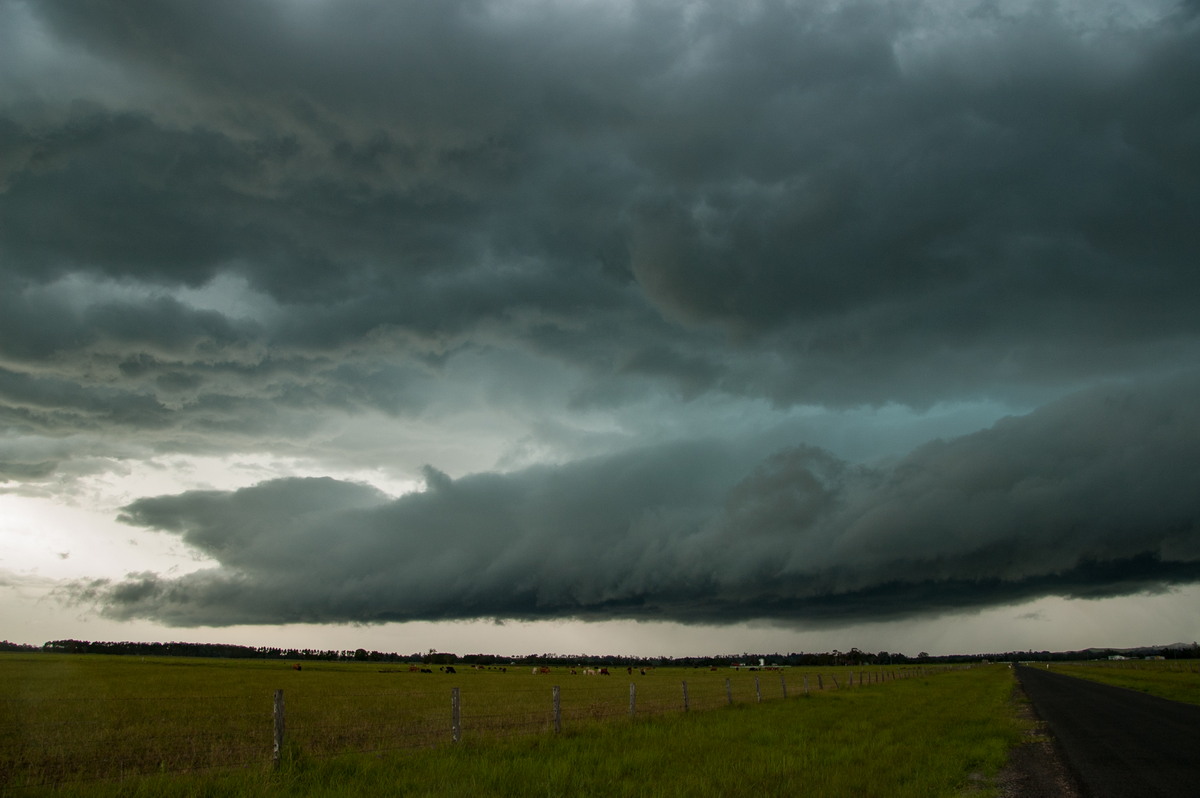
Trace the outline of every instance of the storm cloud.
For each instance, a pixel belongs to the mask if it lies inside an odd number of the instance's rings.
[[[1200,67],[1200,24],[1181,8],[1145,22],[1131,12],[1089,15],[987,4],[956,12],[922,4],[760,3],[735,11],[723,3],[584,4],[577,10],[540,3],[288,3],[261,1],[195,6],[183,2],[10,4],[5,13],[12,28],[36,30],[48,46],[123,76],[103,92],[23,66],[3,94],[3,357],[12,369],[47,361],[89,391],[88,374],[131,397],[174,394],[173,423],[186,425],[211,396],[272,402],[317,380],[360,392],[380,359],[394,365],[470,350],[517,349],[551,369],[579,368],[597,382],[621,381],[632,367],[670,389],[768,396],[776,402],[921,403],[1145,370],[1194,350],[1199,163],[1194,146]],[[240,308],[199,308],[180,293],[221,280],[258,299]],[[330,355],[369,364],[335,373],[324,364]],[[296,369],[282,382],[273,366],[281,358]],[[143,365],[137,375],[118,370],[131,357]]]
[[[83,477],[255,459],[276,480],[243,479],[235,490],[151,490],[110,499],[130,524],[172,535],[213,562],[206,571],[78,581],[67,592],[119,618],[145,617],[177,625],[498,617],[662,617],[694,622],[770,618],[816,623],[880,612],[920,615],[1049,595],[1110,596],[1197,580],[1195,378],[1200,357],[1200,14],[1194,1],[939,2],[632,0],[561,3],[550,0],[212,0],[0,1],[0,492],[79,501]],[[390,495],[351,478],[365,473],[382,485],[425,483],[424,492]]]
[[[854,466],[810,446],[780,450],[746,471],[747,453],[714,444],[679,445],[506,474],[477,474],[454,480],[429,468],[424,492],[391,498],[363,485],[323,479],[284,479],[230,492],[197,492],[141,499],[125,508],[124,521],[174,534],[216,564],[174,579],[144,572],[117,583],[76,584],[73,595],[119,618],[146,617],[177,626],[297,622],[371,622],[460,618],[622,617],[690,622],[728,622],[764,618],[801,625],[942,613],[1048,595],[1091,597],[1119,595],[1200,579],[1200,506],[1193,488],[1200,475],[1200,412],[1193,401],[1200,379],[1192,375],[1149,390],[1117,387],[1075,396],[969,436],[925,445],[889,467]]]

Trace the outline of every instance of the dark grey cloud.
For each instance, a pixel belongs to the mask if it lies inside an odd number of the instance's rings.
[[[90,390],[149,394],[184,428],[200,394],[242,408],[286,394],[339,405],[348,396],[370,397],[383,410],[423,408],[433,395],[391,403],[367,376],[501,350],[540,357],[545,371],[583,370],[577,401],[611,401],[645,378],[685,399],[712,393],[790,403],[929,403],[984,396],[1043,396],[1096,379],[1166,369],[1195,359],[1200,164],[1194,148],[1200,72],[1200,27],[1185,9],[1142,23],[1132,14],[1070,12],[1065,5],[1007,13],[993,4],[942,10],[926,4],[767,3],[736,11],[721,3],[526,8],[501,3],[255,2],[17,3],[64,65],[84,55],[127,80],[101,89],[86,81],[78,89],[31,55],[1,108],[0,230],[5,286],[0,356],[10,370],[31,370],[53,357],[60,376]],[[50,314],[68,277],[173,293],[232,276],[273,309],[254,323],[152,297],[136,308],[109,302]],[[89,380],[112,353],[147,367],[92,389]],[[242,364],[214,385],[211,372],[223,360]],[[283,385],[277,363],[291,363],[293,376]],[[354,361],[335,372],[329,359]]]
[[[1195,373],[1150,387],[1114,386],[1080,394],[967,436],[926,444],[890,466],[855,466],[812,446],[784,449],[755,464],[756,453],[719,444],[674,445],[505,474],[478,474],[457,479],[428,468],[425,492],[392,499],[369,487],[326,479],[283,479],[231,492],[202,491],[140,499],[124,509],[125,522],[170,533],[216,563],[207,569],[176,578],[152,573],[133,574],[121,582],[76,583],[69,593],[78,601],[96,601],[112,618],[144,617],[180,626],[294,622],[371,622],[460,618],[618,617],[723,623],[763,617],[806,624],[937,614],[1053,595],[1089,598],[1130,594],[1200,580],[1200,507],[1193,489],[1200,473],[1200,411],[1193,400],[1200,382]]]

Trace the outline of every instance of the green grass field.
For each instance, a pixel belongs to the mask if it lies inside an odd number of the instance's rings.
[[[1171,700],[1200,705],[1200,663],[1188,660],[1180,661],[1129,661],[1053,664],[1052,671],[1120,687],[1136,690]]]
[[[16,794],[109,795],[413,795],[714,796],[780,794],[883,796],[987,795],[986,784],[1021,733],[1009,706],[1012,682],[1008,668],[995,666],[920,677],[911,671],[854,669],[854,688],[848,688],[849,669],[750,671],[661,669],[644,675],[615,670],[611,677],[571,675],[564,669],[538,677],[523,669],[423,674],[373,664],[307,663],[299,673],[277,662],[84,656],[12,655],[0,658],[0,728],[0,789]],[[284,764],[271,769],[272,695],[284,689],[287,723]],[[451,745],[450,688],[461,688],[462,743]],[[561,686],[562,735],[552,733],[551,685]],[[629,719],[629,683],[636,685],[636,716]],[[690,712],[683,713],[683,681],[687,681]],[[781,674],[790,698],[782,701]]]

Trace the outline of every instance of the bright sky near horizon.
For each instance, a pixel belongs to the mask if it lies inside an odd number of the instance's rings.
[[[827,0],[579,0],[211,0],[0,0],[0,638],[33,644],[52,639],[167,640],[401,651],[670,655],[846,649],[947,653],[1164,644],[1200,640],[1200,2],[1193,0],[978,2]]]

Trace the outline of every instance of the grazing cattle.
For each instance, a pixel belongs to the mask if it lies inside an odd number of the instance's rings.
[[[303,670],[301,664],[297,663],[292,666],[293,670],[299,671]]]
[[[601,668],[599,672],[600,674],[606,676],[610,675],[608,669],[606,668]]]
[[[445,673],[450,674],[456,674],[456,669],[452,666],[446,666],[445,671]]]

